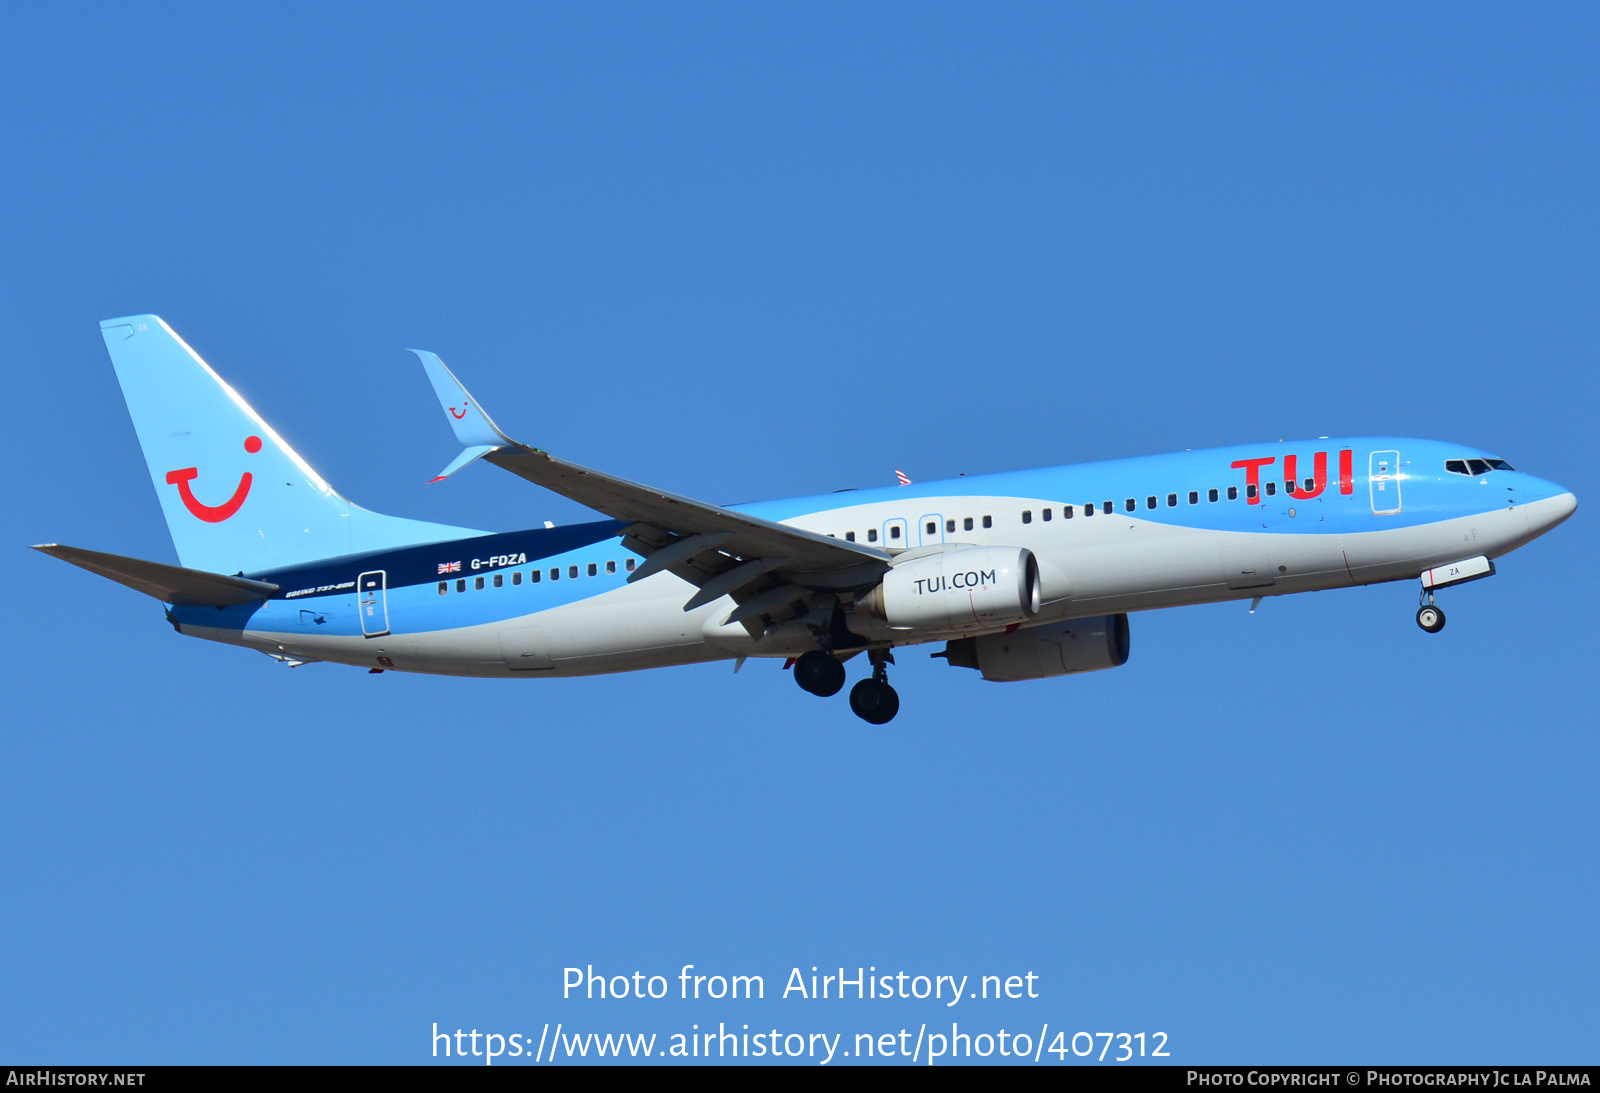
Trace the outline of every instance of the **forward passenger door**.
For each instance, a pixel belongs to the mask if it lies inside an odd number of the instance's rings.
[[[1392,514],[1401,512],[1401,484],[1398,451],[1373,451],[1369,458],[1369,491],[1373,514]]]

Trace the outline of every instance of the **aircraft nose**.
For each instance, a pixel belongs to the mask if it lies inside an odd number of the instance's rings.
[[[1552,484],[1552,495],[1530,503],[1525,508],[1530,530],[1537,534],[1541,534],[1555,527],[1570,517],[1577,509],[1577,501],[1574,494]]]

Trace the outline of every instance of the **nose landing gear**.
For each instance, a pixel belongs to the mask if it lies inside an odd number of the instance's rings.
[[[1416,620],[1419,627],[1430,634],[1441,632],[1445,625],[1445,615],[1441,608],[1435,605],[1432,590],[1425,590],[1421,597],[1421,605],[1416,615]]]
[[[887,664],[893,662],[892,653],[886,650],[870,650],[869,657],[873,666],[873,676],[858,682],[852,689],[849,700],[852,711],[864,720],[875,725],[886,724],[896,716],[899,708],[898,694],[887,682]]]

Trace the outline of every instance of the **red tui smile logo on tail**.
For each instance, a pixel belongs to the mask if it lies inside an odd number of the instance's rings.
[[[166,482],[177,486],[179,494],[185,506],[196,518],[209,523],[219,523],[233,516],[243,504],[251,488],[253,478],[250,472],[244,472],[234,493],[226,502],[217,506],[205,505],[194,496],[189,483],[198,476],[198,468],[191,468],[169,471],[166,476]],[[244,441],[246,451],[253,454],[260,450],[262,443],[259,437],[252,435]]]

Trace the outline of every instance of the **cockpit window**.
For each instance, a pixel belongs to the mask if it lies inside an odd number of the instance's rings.
[[[1510,471],[1514,469],[1503,459],[1475,459],[1455,459],[1445,461],[1446,472],[1475,477],[1480,477],[1487,474],[1492,470],[1501,470]]]

